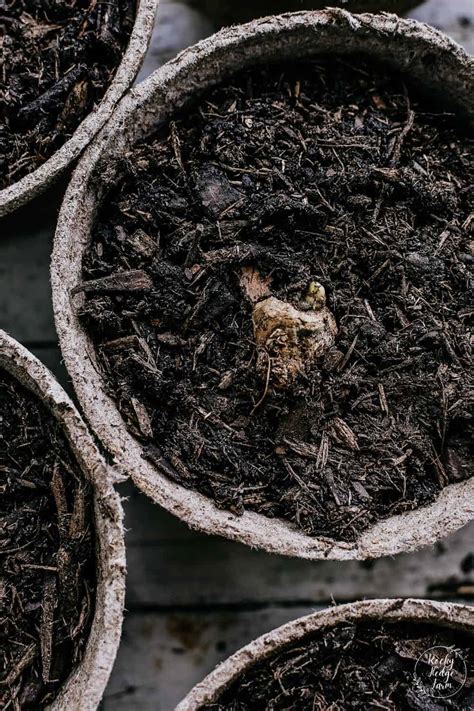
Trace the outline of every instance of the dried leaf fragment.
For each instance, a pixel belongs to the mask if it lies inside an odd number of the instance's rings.
[[[251,303],[255,304],[264,297],[267,297],[271,295],[269,287],[271,281],[271,277],[262,277],[254,267],[248,266],[244,266],[241,271],[240,284]]]

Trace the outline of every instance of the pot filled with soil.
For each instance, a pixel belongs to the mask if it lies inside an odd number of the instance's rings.
[[[120,641],[125,587],[125,558],[121,503],[110,482],[110,474],[87,429],[69,398],[46,368],[18,343],[0,330],[0,470],[2,478],[1,513],[1,570],[2,610],[0,700],[1,708],[36,709],[40,708],[90,710],[97,708],[109,676]]]
[[[391,600],[367,601],[338,606],[291,622],[255,640],[222,663],[178,705],[176,711],[247,711],[301,709],[414,709],[421,711],[448,709],[466,710],[474,705],[474,612],[468,606],[419,600]]]
[[[464,125],[473,108],[473,61],[446,37],[424,25],[390,16],[354,15],[332,10],[280,16],[223,31],[181,54],[126,97],[75,173],[60,214],[52,265],[53,300],[63,355],[82,407],[100,440],[149,496],[194,526],[276,552],[307,557],[362,558],[394,553],[432,542],[471,520],[473,483],[468,474],[468,418],[466,409],[468,284],[470,261],[472,143]]]
[[[203,12],[219,27],[240,22],[246,22],[255,18],[292,11],[313,10],[323,9],[327,7],[340,7],[351,12],[391,12],[402,14],[418,5],[421,0],[335,0],[329,3],[322,0],[242,0],[237,3],[229,3],[218,0],[191,0],[191,4]]]
[[[23,204],[41,192],[76,159],[109,117],[118,100],[132,84],[143,60],[151,34],[158,0],[119,0],[109,3],[87,0],[71,3],[64,0],[19,0],[5,4],[0,11],[0,22],[4,30],[2,40],[2,77],[0,81],[0,104],[2,115],[0,131],[0,215],[4,215]]]

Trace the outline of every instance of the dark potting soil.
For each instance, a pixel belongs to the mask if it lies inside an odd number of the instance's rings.
[[[441,711],[449,709],[464,711],[474,708],[474,647],[472,637],[440,628],[414,624],[372,624],[343,624],[298,641],[253,666],[241,676],[214,702],[201,707],[202,711],[319,711],[362,711],[381,709],[388,711]],[[451,666],[450,672],[442,671]]]
[[[93,617],[95,588],[95,564],[92,491],[77,465],[59,425],[53,417],[35,397],[8,374],[0,369],[0,472],[2,493],[0,507],[0,545],[2,604],[0,631],[0,708],[37,709],[46,707],[55,699],[63,682],[83,657]]]
[[[473,176],[472,141],[456,128],[452,117],[426,107],[398,76],[376,69],[363,59],[316,58],[301,65],[268,67],[242,73],[215,90],[122,158],[120,177],[103,202],[83,264],[84,282],[76,296],[79,317],[94,341],[103,375],[131,433],[143,442],[144,455],[170,478],[211,498],[221,507],[241,514],[245,509],[288,520],[309,534],[349,540],[381,518],[429,504],[447,484],[468,478],[468,414],[470,278],[473,255]]]
[[[30,173],[43,163],[70,138],[77,126],[102,98],[124,53],[134,23],[135,0],[116,0],[109,2],[97,0],[8,0],[0,9],[0,26],[4,28],[0,90],[0,189],[4,188]]]

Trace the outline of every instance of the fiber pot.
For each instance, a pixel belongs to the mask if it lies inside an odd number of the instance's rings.
[[[49,371],[28,351],[0,329],[0,367],[36,396],[58,422],[70,446],[71,451],[84,475],[93,484],[94,500],[96,547],[96,569],[97,579],[94,616],[83,658],[64,683],[51,708],[56,709],[76,709],[80,711],[89,711],[97,707],[101,699],[113,665],[120,641],[125,593],[125,553],[123,523],[123,513],[119,497],[112,486],[111,475],[91,436],[74,405]]]
[[[440,628],[446,628],[463,631],[470,635],[474,634],[474,612],[472,608],[463,605],[411,599],[380,599],[346,604],[321,611],[288,623],[262,636],[241,649],[221,664],[193,689],[177,707],[175,711],[198,711],[203,705],[215,702],[224,691],[239,677],[254,665],[290,644],[297,644],[302,647],[307,636],[320,630],[328,630],[340,623],[358,623],[376,621],[415,623],[428,623]]]
[[[153,28],[156,9],[158,5],[158,0],[137,0],[137,6],[134,26],[130,36],[128,45],[112,81],[102,99],[92,112],[78,125],[71,138],[45,162],[36,169],[16,182],[0,191],[0,216],[7,214],[24,204],[45,190],[80,154],[109,118],[115,106],[122,96],[131,86],[139,70],[147,50]]]
[[[195,528],[209,533],[222,535],[271,552],[307,558],[360,559],[392,554],[430,544],[454,531],[472,519],[474,480],[446,487],[430,506],[384,520],[365,532],[354,542],[350,543],[308,536],[290,527],[286,522],[246,511],[241,517],[216,508],[211,500],[170,480],[142,457],[142,446],[128,432],[99,372],[92,343],[76,317],[77,298],[71,294],[81,282],[81,264],[98,208],[108,187],[117,178],[119,157],[179,108],[238,69],[271,59],[304,57],[319,52],[348,54],[363,51],[407,73],[419,86],[438,96],[461,113],[472,113],[474,105],[472,60],[453,42],[432,28],[394,15],[352,15],[340,9],[311,13],[298,13],[269,18],[223,31],[187,50],[166,65],[126,96],[100,135],[84,156],[73,177],[63,204],[56,233],[51,272],[55,318],[63,355],[81,405],[94,431],[120,467],[130,474],[136,485],[154,500]]]
[[[332,2],[326,2],[322,0],[256,0],[243,0],[238,3],[224,3],[217,0],[191,0],[191,4],[203,11],[216,25],[222,26],[240,22],[245,22],[258,17],[292,11],[313,10],[323,9],[328,6],[333,7],[340,7],[351,12],[394,12],[398,14],[402,14],[419,4],[420,0],[336,0]]]

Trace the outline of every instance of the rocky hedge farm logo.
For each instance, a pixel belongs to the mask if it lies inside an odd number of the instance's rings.
[[[430,697],[438,699],[445,699],[456,695],[463,687],[467,678],[467,666],[461,651],[453,647],[435,646],[428,649],[421,654],[416,663],[414,672],[416,685],[418,689]]]

